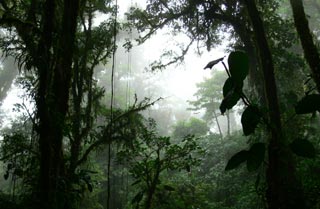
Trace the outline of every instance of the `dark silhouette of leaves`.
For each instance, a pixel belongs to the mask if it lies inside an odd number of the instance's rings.
[[[246,161],[248,159],[249,153],[248,151],[244,150],[241,151],[232,156],[230,160],[229,160],[225,169],[226,171],[229,170],[235,169],[237,167],[242,163]]]
[[[223,57],[220,58],[215,60],[214,60],[208,63],[204,68],[205,69],[210,68],[208,69],[212,69],[212,67],[220,62],[225,58]]]
[[[233,89],[230,91],[229,91],[225,98],[223,100],[220,106],[221,115],[222,114],[224,114],[227,109],[230,109],[237,104],[237,103],[241,97],[240,98],[240,94]]]
[[[247,136],[253,133],[257,126],[260,121],[260,117],[259,110],[256,106],[251,105],[247,107],[243,113],[241,118],[241,122],[244,135]]]
[[[305,139],[295,139],[290,145],[291,150],[297,155],[303,157],[310,158],[314,158],[316,154],[315,148],[314,148],[313,144],[309,141]]]
[[[256,143],[252,145],[249,151],[249,155],[247,161],[247,167],[248,171],[253,171],[257,170],[264,160],[265,154],[265,144],[263,143]]]
[[[235,82],[240,82],[244,80],[248,74],[249,70],[249,59],[246,53],[239,51],[234,51],[236,52],[231,52],[228,58],[229,71],[230,71],[231,76]]]
[[[295,108],[296,113],[299,114],[306,114],[315,112],[320,110],[320,95],[318,94],[310,94],[312,95],[307,95],[301,99],[298,103]]]

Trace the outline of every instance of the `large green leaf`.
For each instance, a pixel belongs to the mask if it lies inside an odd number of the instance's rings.
[[[253,171],[257,170],[264,160],[265,154],[265,144],[263,143],[256,143],[254,144],[253,144],[248,152],[247,167],[248,171]]]
[[[239,166],[239,165],[247,160],[249,155],[249,152],[245,150],[243,150],[239,152],[232,156],[230,160],[228,162],[226,167],[225,168],[226,172],[228,170],[231,170]]]
[[[320,110],[320,95],[318,94],[310,94],[312,95],[307,95],[301,99],[298,103],[295,108],[296,113],[299,114],[303,114],[312,113]]]
[[[246,53],[239,51],[234,51],[229,54],[228,61],[229,69],[231,76],[236,82],[240,82],[244,80],[248,74],[249,70],[249,59]]]
[[[227,109],[230,109],[237,104],[237,103],[240,98],[240,94],[238,93],[234,90],[234,89],[230,91],[223,100],[220,106],[221,115],[222,114],[224,114]]]
[[[244,135],[247,136],[253,133],[255,129],[260,121],[261,117],[259,111],[259,110],[256,106],[250,105],[245,109],[245,110],[242,115],[241,120],[242,127]]]
[[[226,97],[231,91],[235,91],[239,93],[239,95],[242,91],[243,86],[243,82],[242,81],[237,83],[236,84],[230,76],[225,82],[223,88],[223,96]]]
[[[226,97],[227,96],[229,92],[233,90],[234,86],[232,79],[229,77],[225,82],[223,88],[223,97]]]
[[[316,154],[315,148],[314,147],[311,142],[307,141],[309,140],[301,139],[295,139],[290,145],[291,150],[297,155],[303,157],[310,158],[314,158]]]

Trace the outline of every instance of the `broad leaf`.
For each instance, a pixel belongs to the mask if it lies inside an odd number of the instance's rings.
[[[220,106],[221,115],[222,114],[224,114],[227,109],[232,109],[233,106],[235,106],[240,98],[240,94],[238,93],[234,90],[234,89],[230,91],[223,100]]]
[[[303,114],[312,113],[320,110],[320,95],[318,94],[310,94],[312,95],[307,95],[301,99],[298,103],[295,108],[296,113],[299,114]]]
[[[222,115],[226,112],[227,108],[225,103],[223,100],[222,102],[219,108],[220,108],[220,111]]]
[[[204,69],[209,68],[210,69],[215,65],[222,61],[224,58],[225,57],[221,57],[221,58],[214,60],[208,63],[204,68]]]
[[[234,51],[236,52],[231,52],[228,58],[229,71],[230,71],[231,76],[236,82],[240,82],[244,80],[248,74],[249,70],[249,59],[245,52],[238,51]]]
[[[241,117],[241,122],[244,135],[247,136],[253,133],[261,119],[260,115],[259,110],[256,106],[250,105],[245,109]]]
[[[252,145],[252,146],[248,152],[247,167],[248,171],[254,171],[258,169],[264,160],[265,156],[265,144],[263,143],[256,143]]]
[[[303,157],[310,158],[314,158],[316,154],[315,148],[314,147],[311,142],[307,141],[309,140],[301,139],[295,139],[290,145],[291,150],[297,155]]]
[[[231,90],[233,90],[234,86],[232,79],[229,77],[225,82],[223,88],[223,97],[226,97]]]
[[[225,97],[230,93],[228,92],[234,91],[238,92],[240,94],[242,91],[243,86],[243,82],[242,81],[237,83],[236,84],[230,76],[225,82],[223,88],[223,96]]]
[[[239,152],[232,156],[230,160],[228,162],[226,167],[225,168],[226,172],[228,170],[231,170],[237,167],[242,163],[246,161],[248,158],[249,152],[245,150],[243,150]]]

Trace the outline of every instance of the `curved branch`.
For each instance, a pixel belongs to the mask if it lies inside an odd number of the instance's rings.
[[[189,50],[194,41],[194,39],[191,39],[189,43],[186,48],[182,49],[181,54],[177,56],[173,57],[173,59],[172,60],[168,62],[163,64],[161,61],[156,61],[151,64],[152,71],[154,71],[158,69],[160,70],[165,68],[169,66],[178,62],[182,62],[183,61],[185,56]]]

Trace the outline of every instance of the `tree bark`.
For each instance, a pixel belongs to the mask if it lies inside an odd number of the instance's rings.
[[[39,73],[39,85],[37,103],[39,122],[40,165],[40,178],[39,187],[41,206],[42,208],[55,209],[60,208],[64,202],[61,198],[65,198],[65,195],[61,195],[61,185],[59,185],[60,180],[64,178],[64,169],[62,139],[63,141],[65,119],[68,108],[69,94],[72,71],[72,61],[75,35],[77,23],[77,19],[79,7],[79,0],[65,0],[61,25],[63,26],[54,24],[56,5],[55,0],[47,0],[44,16],[43,29],[43,38],[39,45],[39,49],[44,49],[38,51],[39,54],[43,53],[41,57],[41,61],[38,67]],[[58,44],[55,56],[51,56],[52,40],[54,32],[58,32]]]
[[[268,151],[268,167],[266,173],[268,188],[266,193],[269,209],[280,209],[301,208],[305,208],[304,199],[294,174],[295,172],[291,155],[283,146],[285,142],[282,133],[282,128],[278,100],[276,84],[274,73],[273,59],[268,44],[263,24],[256,6],[255,2],[251,0],[243,0],[244,4],[246,5],[256,38],[264,79],[265,94],[268,110],[269,131],[272,133],[269,138]]]
[[[248,53],[249,59],[249,84],[252,88],[256,90],[254,94],[259,100],[262,105],[266,105],[267,104],[264,97],[260,95],[263,95],[265,91],[264,89],[264,85],[261,83],[262,75],[261,69],[259,69],[259,66],[261,66],[257,53],[256,46],[253,35],[246,27],[247,23],[239,21],[236,21],[231,24],[238,35],[240,39],[243,43],[245,52]]]
[[[221,139],[223,139],[223,136],[219,121],[218,122],[218,118],[217,115],[215,111],[213,111],[214,117],[216,121],[218,129],[220,136]]]
[[[159,147],[157,151],[157,157],[156,170],[154,174],[153,178],[151,178],[150,185],[147,190],[147,195],[145,203],[145,209],[151,209],[153,197],[155,192],[157,188],[157,186],[159,179],[161,171],[160,150],[161,148]],[[151,175],[152,177],[152,174]]]
[[[51,133],[52,131],[50,125],[47,104],[46,99],[48,88],[49,78],[48,80],[48,75],[51,70],[49,65],[52,65],[50,53],[50,49],[52,45],[52,36],[54,29],[54,22],[53,18],[55,15],[54,11],[56,6],[54,0],[47,0],[45,3],[45,9],[42,20],[43,26],[42,36],[39,42],[38,50],[37,54],[39,54],[39,61],[37,64],[39,80],[39,86],[36,100],[37,112],[39,120],[39,144],[40,154],[39,195],[42,208],[49,208],[49,205],[53,203],[51,199],[53,190],[53,182],[51,176],[51,170],[53,162],[52,149],[52,139],[50,138],[49,129]]]
[[[316,45],[314,44],[312,34],[309,28],[308,19],[307,21],[306,14],[305,14],[302,0],[290,0],[290,2],[293,14],[295,26],[299,36],[303,49],[305,58],[307,61],[312,73],[313,80],[315,81],[317,88],[318,92],[320,92],[320,58]]]

